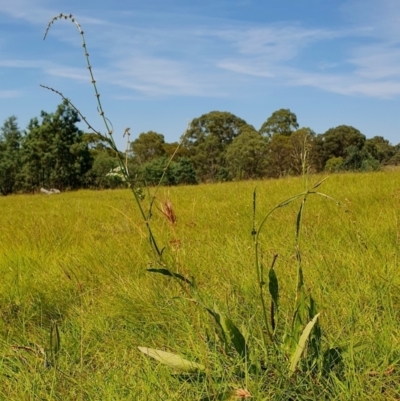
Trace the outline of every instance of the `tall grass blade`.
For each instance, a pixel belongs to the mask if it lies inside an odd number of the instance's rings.
[[[163,351],[145,347],[137,347],[143,353],[158,361],[163,364],[176,369],[187,372],[203,371],[205,370],[205,366],[201,364],[189,361],[179,356],[179,355]]]
[[[256,225],[255,221],[256,217],[256,189],[254,189],[253,194],[253,217],[252,226],[252,230],[251,234],[252,234],[254,240],[254,238],[257,232],[256,229]]]
[[[158,269],[154,268],[149,268],[151,269],[145,269],[149,272],[156,273],[171,277],[175,278],[184,282],[192,287],[194,287],[194,285],[191,281],[180,274],[178,273],[174,273],[167,269],[163,268]]]
[[[303,194],[305,193],[302,193],[298,194],[289,198],[277,205],[274,209],[285,207],[289,205],[291,203],[298,198],[305,195]]]
[[[341,203],[332,197],[323,193],[319,192],[312,192],[315,194],[330,200],[334,202],[339,206],[341,206]]]
[[[55,364],[59,352],[61,347],[61,342],[59,330],[58,325],[56,321],[51,322],[50,337],[50,351],[52,363]]]
[[[300,206],[296,221],[296,238],[298,241],[299,237],[301,228],[302,217],[304,206],[306,200],[306,196],[305,196],[302,201],[300,205]]]
[[[326,181],[329,177],[326,177],[324,178],[313,185],[312,189],[316,189],[317,188],[321,185],[322,185],[322,183]]]

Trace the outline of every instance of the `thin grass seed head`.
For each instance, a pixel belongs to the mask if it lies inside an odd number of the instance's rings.
[[[160,203],[160,207],[159,209],[162,213],[167,219],[171,225],[175,225],[177,221],[177,217],[173,208],[171,201],[168,199],[162,203]]]

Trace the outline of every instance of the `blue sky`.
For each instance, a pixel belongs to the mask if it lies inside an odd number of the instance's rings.
[[[368,137],[380,134],[396,145],[400,140],[400,0],[204,0],[200,2],[189,0],[115,0],[111,1],[57,0],[0,0],[0,123],[12,114],[17,115],[21,129],[42,110],[52,113],[60,102],[58,96],[41,88],[39,84],[51,86],[70,98],[95,127],[104,132],[98,115],[78,32],[70,21],[59,21],[52,27],[46,40],[42,40],[48,20],[61,12],[73,14],[82,25],[106,115],[113,123],[115,136],[120,147],[125,147],[122,137],[125,127],[131,127],[131,141],[142,132],[152,130],[164,134],[168,142],[177,141],[190,120],[212,110],[230,111],[258,128],[276,109],[287,108],[296,113],[300,126],[308,126],[318,133],[342,124],[353,125]]]

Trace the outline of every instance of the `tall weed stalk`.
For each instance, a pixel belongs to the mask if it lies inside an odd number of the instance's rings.
[[[261,344],[265,355],[278,355],[281,360],[285,361],[286,369],[281,370],[286,377],[291,377],[297,372],[301,372],[322,375],[329,374],[336,364],[340,362],[342,349],[338,347],[322,350],[322,334],[318,319],[320,315],[317,311],[314,300],[305,287],[301,247],[302,228],[306,204],[309,196],[318,196],[339,203],[333,198],[317,190],[325,180],[319,181],[310,187],[308,183],[306,142],[304,143],[303,160],[303,169],[304,187],[303,191],[284,200],[267,212],[258,224],[256,220],[257,204],[257,191],[253,192],[253,215],[252,234],[254,253],[254,267],[263,321],[261,331],[265,333],[262,339],[252,339],[252,343]],[[154,256],[154,265],[148,271],[166,276],[176,280],[185,294],[185,298],[201,307],[214,323],[219,339],[224,345],[224,357],[236,352],[237,357],[231,357],[232,363],[237,363],[238,356],[243,374],[256,374],[262,371],[263,361],[256,357],[257,353],[249,348],[248,327],[241,331],[230,317],[220,310],[216,304],[210,305],[203,300],[193,280],[173,270],[173,260],[169,266],[163,260],[163,248],[159,245],[152,228],[151,219],[157,192],[174,155],[168,161],[158,185],[150,199],[147,210],[144,207],[141,189],[130,185],[134,200],[147,229],[149,243]],[[294,303],[289,327],[283,323],[286,319],[281,318],[279,281],[275,269],[278,256],[274,254],[267,273],[262,258],[262,235],[268,226],[270,215],[296,201],[300,201],[295,224],[295,235],[294,248],[297,264],[297,280],[294,292]],[[126,182],[130,182],[126,161],[117,148],[111,123],[105,115],[91,64],[83,30],[80,25],[72,15],[60,14],[52,19],[47,27],[44,38],[48,35],[50,27],[58,20],[65,19],[74,23],[81,37],[84,55],[97,102],[97,109],[102,119],[106,133],[106,141],[115,152],[118,159],[120,170]],[[139,347],[140,351],[154,359],[173,368],[187,372],[206,372],[206,365],[189,361],[175,354],[146,347]],[[104,136],[90,124],[78,108],[60,92],[47,86],[41,86],[56,93],[75,110],[91,130],[98,135]],[[54,355],[60,351],[54,347]]]
[[[130,183],[130,178],[127,166],[123,157],[117,147],[114,138],[114,134],[112,125],[110,121],[106,116],[101,102],[100,97],[89,56],[87,45],[85,39],[84,32],[81,26],[73,16],[72,14],[66,15],[61,13],[50,21],[46,29],[43,39],[45,40],[52,25],[58,20],[69,20],[74,23],[81,37],[84,55],[95,95],[97,104],[97,109],[102,120],[106,131],[106,136],[103,135],[91,125],[82,113],[73,103],[69,98],[65,97],[63,93],[45,85],[40,85],[44,88],[56,93],[75,110],[86,124],[89,129],[104,139],[115,152],[118,160],[120,170],[126,182]],[[162,256],[163,250],[158,244],[155,237],[150,223],[155,195],[152,197],[147,213],[141,203],[142,197],[142,193],[141,189],[130,185],[135,201],[147,229],[150,245],[159,263],[162,263]],[[166,165],[162,176],[156,189],[156,193],[175,154],[175,152]]]

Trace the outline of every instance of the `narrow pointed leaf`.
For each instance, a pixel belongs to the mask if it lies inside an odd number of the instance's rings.
[[[363,350],[368,348],[370,345],[366,343],[359,342],[351,346],[350,344],[346,346],[342,347],[342,355],[347,357],[348,356],[352,353],[355,353],[363,351]]]
[[[220,312],[216,306],[214,306],[214,311],[213,315],[216,320],[222,329],[225,335],[225,337],[229,339],[232,344],[239,355],[243,358],[247,358],[247,345],[244,337],[240,331],[230,318],[224,315]]]
[[[341,205],[341,203],[335,199],[330,196],[320,192],[314,192],[315,194],[320,196],[323,197],[324,197],[334,202],[339,206]]]
[[[60,350],[61,346],[60,336],[58,327],[57,322],[53,321],[51,325],[50,336],[50,348],[51,354],[53,361],[54,362]]]
[[[305,193],[301,193],[287,199],[276,206],[275,208],[280,208],[284,207],[288,205],[292,202],[298,198],[305,195],[303,194]]]
[[[277,277],[274,269],[270,267],[269,274],[269,291],[272,299],[275,305],[276,309],[278,308],[279,290],[279,285]]]
[[[255,187],[253,194],[253,224],[252,231],[251,233],[253,237],[255,236],[257,232],[255,227],[255,223],[256,207],[256,189]]]
[[[301,226],[302,214],[305,201],[305,198],[303,198],[303,200],[300,205],[299,211],[297,216],[296,225],[296,237],[298,240],[300,231]]]
[[[270,314],[271,318],[271,325],[273,332],[275,332],[276,324],[276,320],[275,316],[278,311],[279,307],[278,303],[279,295],[279,286],[277,277],[275,271],[272,266],[269,271],[269,291],[272,299],[271,304]]]
[[[160,362],[161,363],[173,368],[183,371],[192,372],[200,370],[201,371],[205,370],[205,366],[201,364],[189,361],[175,354],[163,351],[145,347],[137,347],[143,353]]]
[[[274,334],[276,328],[275,311],[275,305],[273,301],[271,301],[270,310],[271,327]]]
[[[327,177],[324,178],[316,183],[312,188],[315,189],[319,187],[321,185],[323,185],[321,184],[329,178]]]
[[[314,326],[320,314],[318,313],[306,326],[303,331],[295,350],[291,358],[289,371],[289,375],[293,374],[295,371],[302,354],[305,348],[307,341]]]
[[[193,287],[193,283],[189,280],[180,274],[178,273],[174,273],[169,270],[164,268],[160,269],[150,268],[152,269],[147,269],[148,272],[156,273],[171,277],[178,279]]]

